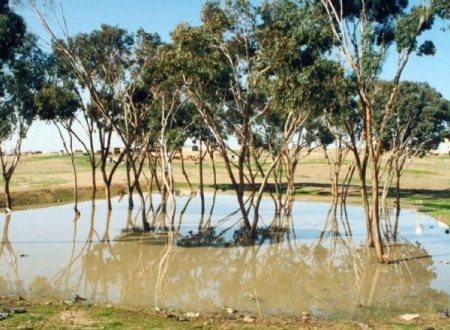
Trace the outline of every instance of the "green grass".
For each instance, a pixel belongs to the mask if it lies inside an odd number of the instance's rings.
[[[406,172],[411,175],[416,175],[414,176],[423,175],[430,175],[438,173],[438,172],[433,170],[415,169],[408,169]]]
[[[402,205],[409,207],[414,207],[419,211],[427,214],[450,225],[450,190],[445,190],[443,191],[405,191],[401,193],[402,200],[401,198]]]
[[[433,217],[444,221],[448,224],[450,225],[450,199],[442,199],[444,200],[434,201],[425,201],[419,209],[419,211],[426,213]]]

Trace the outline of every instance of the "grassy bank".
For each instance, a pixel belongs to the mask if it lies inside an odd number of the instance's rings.
[[[447,190],[442,191],[424,190],[416,190],[410,191],[404,190],[402,194],[402,208],[414,209],[427,214],[450,225],[450,192]],[[13,192],[12,196],[14,205],[16,210],[24,209],[37,208],[52,205],[65,204],[73,201],[73,187],[57,187],[37,190],[26,190]],[[304,184],[296,190],[297,200],[309,202],[326,202],[330,200],[330,191],[328,187],[318,188],[316,186]],[[86,201],[91,200],[92,192],[91,187],[79,187],[78,193],[80,201]],[[115,184],[112,189],[113,195],[120,196],[126,193],[126,186],[123,184]],[[348,200],[348,204],[359,205],[360,201],[357,189],[354,189],[350,194]],[[105,196],[103,188],[101,186],[96,193],[96,199],[103,199]],[[232,193],[230,186],[226,185],[220,187],[221,193]],[[185,190],[189,187],[184,183],[177,183],[178,190]],[[205,190],[211,192],[214,190],[212,186],[207,186]],[[4,200],[0,200],[0,208],[5,207]]]
[[[11,329],[15,328],[26,329],[142,329],[260,329],[362,329],[413,329],[417,328],[426,329],[448,329],[449,319],[442,313],[431,313],[427,315],[420,315],[420,318],[412,321],[402,321],[398,317],[379,320],[368,319],[360,321],[330,320],[319,319],[310,317],[275,317],[261,318],[251,315],[237,313],[233,314],[222,313],[218,314],[208,314],[191,317],[185,314],[163,310],[156,311],[152,309],[138,309],[108,305],[104,306],[94,305],[87,303],[73,303],[36,299],[24,299],[1,297],[0,302],[0,311],[23,308],[25,313],[13,314],[0,322],[0,329]]]
[[[71,202],[73,198],[72,175],[70,163],[67,158],[54,155],[23,156],[12,182],[12,188],[13,202],[16,208],[20,208]],[[440,220],[450,224],[450,156],[429,156],[417,160],[408,168],[402,179],[402,207],[413,208],[426,213]],[[327,164],[323,159],[321,153],[313,153],[300,161],[296,175],[296,193],[298,201],[328,201],[330,197],[330,189]],[[78,153],[76,160],[79,181],[79,193],[81,201],[91,199],[91,174],[88,158]],[[217,182],[222,192],[230,191],[231,187],[224,164],[218,157],[216,161],[217,173]],[[125,193],[125,175],[124,166],[120,165],[116,174],[112,191],[116,196]],[[188,186],[181,171],[180,161],[174,161],[175,172],[175,179],[178,190],[187,190]],[[191,183],[195,186],[198,181],[198,165],[193,161],[186,161],[186,170],[190,178]],[[358,184],[358,179],[354,178],[347,203],[360,204],[360,199]],[[213,186],[212,168],[209,162],[205,160],[204,167],[205,184],[211,191]],[[104,198],[104,191],[101,185],[100,172],[97,176],[98,185],[97,198]],[[0,207],[4,207],[4,200],[0,197]]]

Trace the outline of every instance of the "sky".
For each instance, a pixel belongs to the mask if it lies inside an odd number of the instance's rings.
[[[131,31],[135,31],[141,27],[148,32],[156,32],[166,41],[170,41],[170,32],[178,23],[185,22],[195,26],[200,23],[200,10],[205,0],[61,0],[69,32],[72,36],[80,32],[88,32],[99,28],[102,23],[119,26]],[[437,47],[437,53],[432,57],[422,57],[412,56],[405,69],[402,80],[421,81],[426,81],[440,92],[445,98],[450,99],[450,31],[444,32],[439,28],[443,25],[439,22],[432,31],[427,32],[424,38],[433,40]],[[23,146],[23,151],[40,150],[46,152],[62,149],[62,144],[59,140],[56,128],[48,124],[37,122],[31,128]],[[28,26],[29,30],[42,38],[41,45],[45,48],[49,38],[47,34],[42,28],[34,13],[22,5],[15,8],[16,12],[23,16]],[[396,63],[395,52],[392,51],[388,58],[381,78],[391,80],[395,71]],[[119,143],[117,138],[114,143]],[[75,147],[81,149],[79,145]]]

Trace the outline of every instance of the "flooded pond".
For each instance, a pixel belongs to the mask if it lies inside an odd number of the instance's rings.
[[[394,262],[388,265],[378,265],[372,251],[365,246],[365,228],[362,209],[358,207],[347,207],[347,216],[330,222],[327,203],[296,203],[288,227],[249,246],[231,244],[239,231],[239,216],[235,213],[237,204],[233,196],[217,195],[212,216],[209,212],[213,202],[212,195],[206,195],[206,213],[201,225],[209,230],[198,235],[200,198],[194,197],[187,206],[188,197],[177,197],[177,233],[136,235],[124,234],[124,228],[134,228],[134,223],[140,224],[139,209],[128,212],[126,199],[115,199],[112,213],[107,212],[103,201],[98,201],[94,210],[89,201],[80,205],[81,217],[74,221],[72,206],[68,205],[14,212],[10,215],[0,215],[1,244],[0,249],[0,295],[15,295],[69,299],[78,294],[92,302],[167,308],[198,312],[219,312],[222,306],[263,315],[280,314],[298,314],[305,311],[331,318],[347,318],[358,319],[369,316],[388,316],[406,312],[420,312],[450,308],[450,235],[444,233],[448,227],[425,215],[404,209],[398,223],[397,240],[392,240],[394,224],[383,219],[384,234],[392,238],[386,248]],[[260,210],[264,225],[273,221],[272,201],[264,200]]]

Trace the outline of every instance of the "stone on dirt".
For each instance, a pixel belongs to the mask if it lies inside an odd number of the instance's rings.
[[[415,320],[420,318],[420,314],[404,314],[399,316],[400,319],[406,321],[410,321]]]
[[[200,315],[200,313],[188,312],[185,314],[186,317],[191,318],[198,318]]]
[[[244,322],[249,323],[254,323],[256,320],[256,318],[252,316],[246,315],[243,320]]]
[[[223,305],[222,310],[229,314],[233,314],[237,312],[237,311],[232,309],[232,308],[224,306]]]

